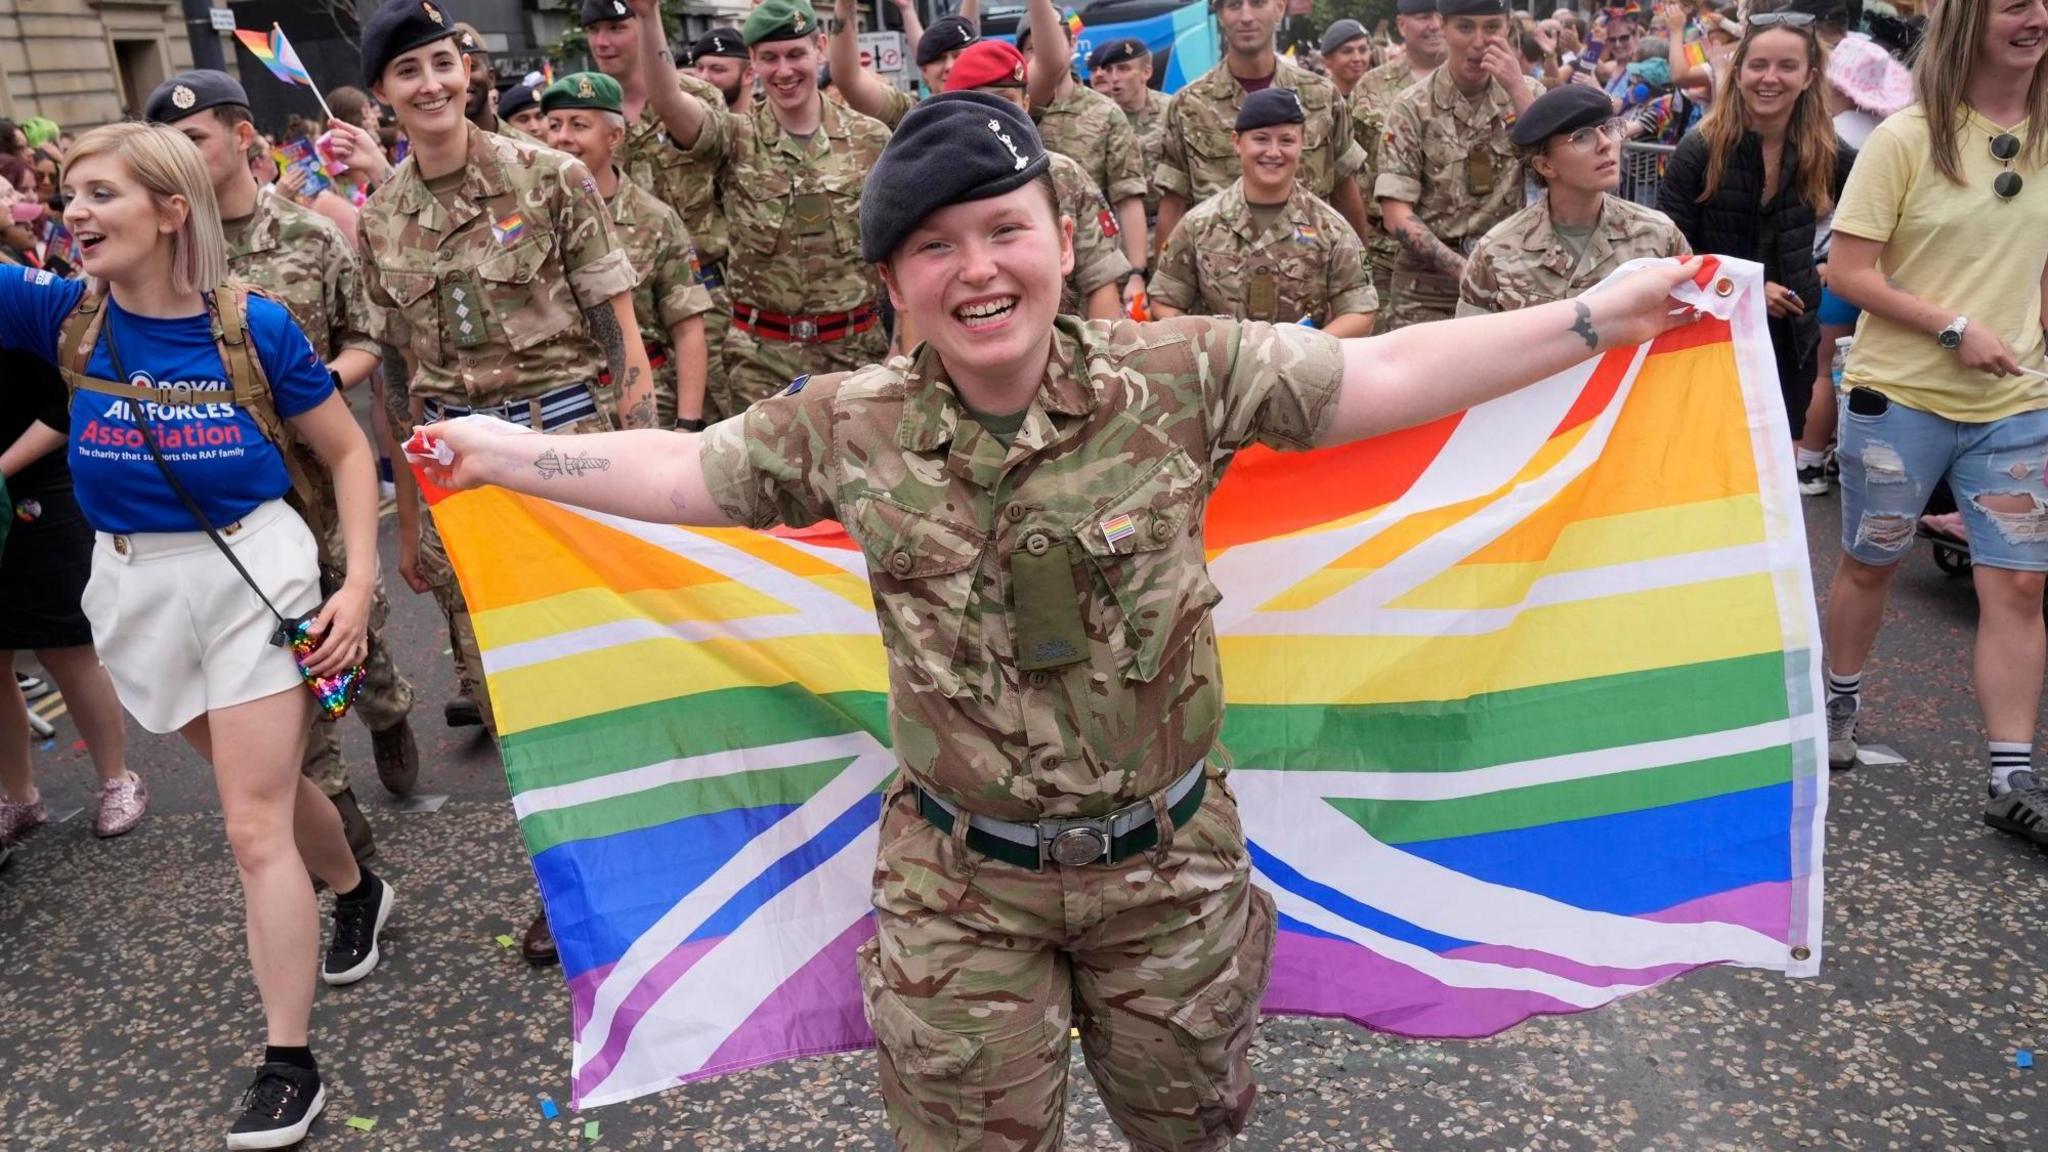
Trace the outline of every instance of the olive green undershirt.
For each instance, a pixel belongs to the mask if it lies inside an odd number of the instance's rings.
[[[1006,449],[1011,446],[1028,414],[1028,408],[1006,415],[995,415],[981,412],[962,403],[969,418],[973,420],[987,433],[992,436]]]

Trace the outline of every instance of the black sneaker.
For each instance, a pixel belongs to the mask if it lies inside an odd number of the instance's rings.
[[[324,1108],[324,1088],[317,1072],[280,1062],[264,1063],[242,1098],[242,1114],[231,1127],[226,1141],[230,1150],[282,1149],[296,1145],[305,1138],[312,1123]]]
[[[2009,776],[2010,786],[2002,792],[1992,786],[1984,815],[1985,823],[1994,828],[2029,840],[2038,845],[2048,846],[2048,790],[2032,771],[2018,771]]]
[[[378,885],[378,892],[373,898],[359,901],[336,899],[331,940],[322,967],[322,980],[330,986],[341,986],[353,983],[367,976],[379,963],[378,936],[396,901],[391,886],[380,878],[366,875],[366,881]]]
[[[464,696],[459,696],[448,701],[444,706],[444,719],[446,726],[453,728],[482,726],[481,711],[474,699]]]
[[[1797,468],[1797,477],[1800,493],[1806,496],[1826,496],[1832,491],[1832,482],[1824,464],[1816,464]]]

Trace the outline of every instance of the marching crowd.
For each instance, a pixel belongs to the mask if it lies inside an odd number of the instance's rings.
[[[95,832],[118,837],[144,819],[147,787],[125,764],[123,710],[152,733],[179,733],[212,765],[242,886],[268,1044],[228,1146],[282,1148],[302,1138],[326,1100],[306,1032],[315,974],[335,986],[367,977],[393,906],[335,731],[350,706],[370,730],[380,786],[400,796],[419,782],[413,687],[390,659],[375,531],[381,497],[396,504],[399,578],[443,610],[460,689],[444,721],[497,731],[468,609],[399,443],[420,424],[450,449],[446,484],[536,482],[469,414],[590,441],[608,470],[547,479],[549,495],[651,520],[762,525],[838,517],[852,490],[889,493],[858,506],[884,626],[904,774],[887,816],[976,847],[1045,818],[1104,820],[1099,855],[1051,862],[1114,872],[1125,844],[1191,855],[1184,890],[1144,898],[1210,910],[1173,926],[1199,963],[1142,978],[1165,1034],[1176,1002],[1228,995],[1235,1015],[1179,1048],[1204,1093],[1115,1078],[1137,1048],[1090,1053],[1112,1114],[1142,1147],[1221,1148],[1251,1108],[1247,1045],[1273,914],[1245,879],[1208,754],[1216,729],[1198,518],[1167,516],[1247,442],[1305,449],[1453,411],[1674,323],[1665,295],[1691,264],[1599,285],[1631,259],[1723,254],[1763,265],[1770,340],[1803,492],[1842,492],[1843,551],[1826,602],[1830,766],[1854,764],[1862,677],[1897,563],[1919,534],[1969,549],[1981,614],[1974,675],[1987,740],[1988,824],[2048,846],[2048,793],[2034,774],[2048,506],[2041,297],[2048,280],[2048,0],[1938,0],[1924,16],[1873,0],[1681,0],[1537,17],[1497,0],[1399,0],[1391,31],[1339,19],[1300,60],[1275,48],[1285,0],[1213,0],[1222,59],[1168,98],[1143,40],[1108,39],[1074,69],[1078,21],[1034,0],[1013,41],[981,35],[975,1],[923,28],[903,0],[924,98],[861,68],[855,1],[768,0],[677,56],[652,0],[582,0],[593,71],[501,84],[480,36],[431,0],[386,0],[362,28],[362,86],[329,91],[333,119],[264,138],[241,83],[223,72],[183,72],[149,95],[143,122],[67,135],[49,121],[0,122],[0,449],[0,654],[28,650],[62,693],[101,779]],[[987,940],[933,937],[917,891],[881,888],[882,936],[863,957],[893,1125],[907,1148],[939,1147],[946,1075],[895,1043],[975,1031],[971,1000],[911,1000],[919,966],[950,949],[970,968]],[[1007,655],[976,697],[952,670],[901,653],[943,641],[906,602],[986,596],[964,558],[983,546],[1007,557],[1016,596],[972,609],[985,646]],[[1161,553],[1038,530],[1031,485],[1141,493],[1157,527],[1198,522]],[[49,817],[30,765],[32,676],[0,687],[0,856]],[[1122,685],[1128,744],[1075,751],[1083,694],[1036,698],[1070,669]],[[1027,1086],[987,1105],[1026,1148],[1058,1135],[1045,1093]],[[1162,600],[1162,622],[1123,640],[1092,605],[1139,593]],[[987,1040],[1042,1087],[1056,1075],[1021,1033]],[[1100,1016],[1108,969],[1044,995]],[[1131,586],[1094,594],[1071,573],[1121,559]],[[1157,388],[1103,404],[1108,362]],[[336,894],[325,956],[309,876]],[[535,964],[555,958],[544,913],[521,944]],[[367,436],[340,397],[358,386],[376,395]],[[1654,195],[1618,193],[1643,156],[1655,166]],[[1122,407],[1154,407],[1149,431],[1110,428]],[[1017,714],[1041,757],[1002,743]],[[971,489],[904,492],[940,472]],[[939,512],[1010,494],[962,522]],[[983,618],[1015,611],[1014,637]]]

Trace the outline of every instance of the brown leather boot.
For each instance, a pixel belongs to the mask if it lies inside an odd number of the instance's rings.
[[[359,807],[351,789],[345,789],[331,798],[340,814],[348,843],[357,862],[368,860],[375,855],[376,849],[371,828]]]
[[[418,781],[419,758],[416,740],[408,719],[403,718],[387,729],[372,732],[373,752],[380,781],[390,795],[402,797],[413,793]]]
[[[536,967],[553,965],[559,963],[559,957],[544,909],[535,918],[524,933],[521,944],[521,953],[528,963]]]

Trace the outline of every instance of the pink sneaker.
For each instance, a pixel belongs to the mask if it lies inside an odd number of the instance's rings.
[[[44,801],[39,796],[36,800],[26,803],[13,803],[0,798],[0,844],[13,844],[35,828],[47,822],[48,816]]]
[[[95,834],[101,838],[110,838],[126,834],[139,824],[147,808],[147,789],[139,777],[131,771],[121,780],[102,782],[98,810],[95,822]]]

